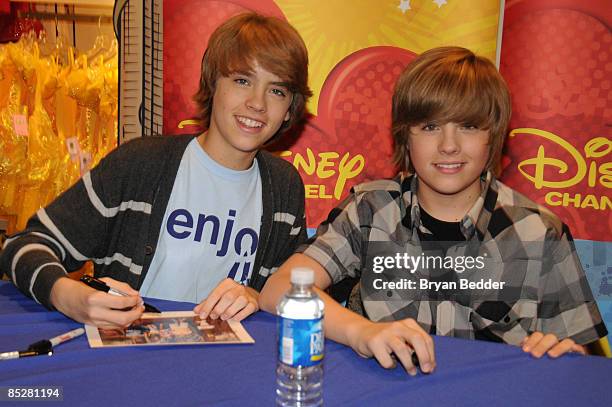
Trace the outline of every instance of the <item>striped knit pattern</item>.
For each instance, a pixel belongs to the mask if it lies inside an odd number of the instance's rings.
[[[47,307],[52,308],[49,299],[51,288],[57,279],[82,267],[85,261],[93,260],[95,277],[107,277],[126,282],[137,289],[141,286],[154,255],[164,214],[184,151],[194,136],[154,137],[132,140],[111,153],[81,179],[48,206],[39,210],[29,221],[25,230],[7,239],[0,257],[0,271],[7,274],[21,291]],[[304,207],[304,187],[297,171],[287,162],[265,151],[260,151],[257,156],[262,183],[263,212],[259,243],[254,266],[254,272],[249,285],[260,291],[272,269],[276,270],[306,238]]]

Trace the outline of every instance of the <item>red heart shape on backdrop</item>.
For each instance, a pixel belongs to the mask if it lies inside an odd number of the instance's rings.
[[[334,67],[324,82],[320,95],[317,116],[312,116],[297,139],[286,137],[274,146],[276,150],[290,149],[293,155],[285,157],[298,167],[306,186],[308,227],[316,227],[347,193],[352,185],[368,180],[394,176],[397,170],[391,161],[393,145],[390,129],[391,123],[391,100],[396,79],[406,66],[416,55],[404,49],[387,46],[381,46],[362,49],[346,57]],[[311,150],[310,156],[307,149]]]
[[[560,9],[558,4],[541,5],[530,11],[527,3],[518,4],[520,13],[509,9],[505,22],[500,71],[508,83],[513,97],[513,112],[511,128],[533,128],[549,132],[570,143],[576,151],[571,153],[557,141],[544,138],[531,131],[523,131],[507,140],[502,181],[541,204],[546,204],[546,195],[553,205],[546,205],[571,227],[574,237],[595,240],[607,239],[612,228],[612,217],[604,216],[609,210],[594,209],[594,205],[601,206],[602,199],[610,196],[609,189],[600,182],[607,172],[608,182],[612,181],[612,164],[608,163],[609,153],[599,157],[587,157],[585,150],[605,152],[606,145],[611,148],[608,123],[612,117],[612,99],[610,93],[612,66],[609,53],[612,36],[605,24],[607,11],[602,2],[584,2],[581,9]],[[560,160],[569,168],[563,173],[550,160],[548,165],[541,165],[543,182],[564,182],[578,175],[576,184],[560,187],[542,185],[540,190],[520,172],[519,167],[535,178],[538,149],[542,146],[544,157]],[[579,167],[586,171],[581,178],[578,172]],[[593,150],[592,139],[600,146]],[[583,208],[574,207],[576,203],[587,206]],[[566,198],[568,206],[561,205]]]

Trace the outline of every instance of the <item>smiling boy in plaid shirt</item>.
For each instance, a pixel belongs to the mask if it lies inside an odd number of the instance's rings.
[[[422,371],[431,373],[436,366],[431,334],[497,341],[519,346],[537,358],[545,354],[555,358],[567,352],[586,353],[586,345],[608,334],[576,254],[569,230],[554,214],[499,182],[492,173],[499,161],[511,113],[511,103],[507,86],[493,64],[463,48],[444,47],[427,51],[412,62],[400,76],[393,97],[392,128],[395,145],[394,159],[403,171],[391,180],[379,180],[355,186],[350,194],[330,215],[307,245],[302,246],[268,281],[260,297],[260,307],[272,313],[280,297],[288,289],[291,269],[299,266],[312,268],[315,273],[315,285],[326,306],[325,329],[327,337],[350,346],[362,356],[376,357],[383,367],[392,367],[396,356],[410,374],[417,374],[410,355],[416,351]],[[491,282],[504,282],[503,289],[454,291],[460,296],[443,296],[430,287],[419,292],[426,297],[416,298],[415,292],[398,285],[381,286],[385,276],[389,281],[399,275],[373,270],[372,261],[376,254],[385,254],[389,260],[407,253],[424,257],[432,245],[443,255],[474,253],[487,266],[479,273]],[[347,277],[356,277],[360,279],[349,300],[349,309],[344,308],[322,291]],[[421,268],[417,274],[404,272],[403,276],[414,279],[418,275],[451,287],[463,276],[478,276],[477,272],[461,274],[458,268],[448,270],[436,281],[434,270]]]

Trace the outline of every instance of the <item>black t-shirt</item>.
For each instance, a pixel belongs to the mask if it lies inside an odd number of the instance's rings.
[[[421,240],[443,242],[453,242],[464,241],[466,240],[460,229],[460,222],[449,222],[440,220],[433,217],[420,206],[421,221],[424,226],[432,233],[432,235],[424,234],[420,234]]]
[[[460,222],[449,222],[440,220],[433,217],[420,206],[421,222],[432,234],[419,231],[420,242],[424,253],[428,256],[438,256],[445,257],[449,248],[461,242],[466,240],[461,231],[460,226]],[[453,282],[458,283],[458,275],[452,268],[437,268],[435,267],[429,270],[428,278],[430,282]],[[428,293],[429,300],[447,300],[448,296],[444,293],[431,289]],[[432,324],[432,331],[429,333],[435,333],[435,324]]]

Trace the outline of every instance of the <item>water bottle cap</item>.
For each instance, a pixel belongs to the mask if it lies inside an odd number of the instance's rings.
[[[314,283],[314,272],[312,269],[301,267],[292,269],[291,274],[291,284],[309,285]]]

